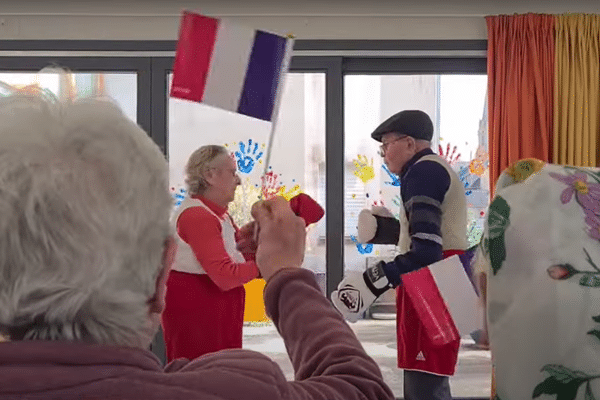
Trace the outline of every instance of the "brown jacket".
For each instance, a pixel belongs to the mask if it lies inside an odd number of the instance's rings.
[[[140,349],[66,342],[29,341],[0,343],[0,399],[162,399],[250,400],[303,399],[351,400],[356,399],[393,399],[392,392],[383,381],[379,367],[365,352],[351,329],[320,291],[311,272],[306,270],[283,270],[272,277],[265,289],[265,301],[266,309],[284,340],[295,371],[295,381],[288,382],[278,365],[266,356],[247,350],[226,350],[204,356],[192,361],[176,360],[163,369],[155,356],[148,351]]]

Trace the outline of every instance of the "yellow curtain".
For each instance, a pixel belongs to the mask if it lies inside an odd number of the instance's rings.
[[[556,16],[555,25],[556,36],[555,67],[556,82],[554,86],[554,122],[553,163],[578,166],[598,166],[600,153],[597,148],[600,140],[599,110],[600,98],[600,15],[578,14],[565,14]]]

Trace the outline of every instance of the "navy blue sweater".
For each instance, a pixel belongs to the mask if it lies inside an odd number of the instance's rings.
[[[394,288],[401,283],[400,275],[429,265],[441,260],[443,247],[441,228],[442,216],[441,205],[450,186],[451,180],[449,173],[442,165],[433,161],[427,161],[416,162],[423,156],[435,153],[429,148],[419,152],[408,161],[400,173],[401,195],[409,224],[408,229],[411,242],[409,251],[396,257],[393,261],[385,264],[383,268],[388,279]]]

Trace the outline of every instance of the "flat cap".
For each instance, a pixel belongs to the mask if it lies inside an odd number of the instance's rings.
[[[403,110],[393,115],[382,123],[372,132],[371,137],[380,142],[382,141],[382,136],[387,133],[394,132],[401,134],[410,136],[416,139],[431,141],[433,134],[433,124],[429,116],[424,112],[420,110]]]

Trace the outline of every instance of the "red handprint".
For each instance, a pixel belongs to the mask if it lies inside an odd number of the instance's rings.
[[[444,151],[441,145],[438,145],[438,149],[439,155],[447,161],[450,165],[454,165],[456,162],[460,160],[460,158],[461,154],[459,153],[455,155],[458,146],[454,146],[452,150],[452,153],[450,153],[450,143],[448,143],[446,147],[446,151],[444,154]]]
[[[261,177],[261,182],[262,188],[261,190],[263,199],[266,200],[270,199],[278,195],[280,189],[280,185],[278,183],[278,175],[271,171]]]

